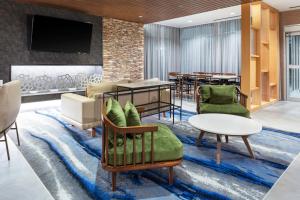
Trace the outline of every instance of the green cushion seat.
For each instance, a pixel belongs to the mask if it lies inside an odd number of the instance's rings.
[[[242,105],[238,102],[236,86],[232,85],[204,85],[200,87],[201,99],[202,97],[201,102],[198,102],[199,109],[200,113],[214,113],[229,114],[236,115],[249,118],[250,116],[250,112]]]
[[[245,107],[238,103],[228,104],[215,104],[205,103],[201,103],[200,106],[200,112],[203,113],[214,113],[229,114],[236,115],[249,118],[250,117],[250,113]]]
[[[177,138],[167,126],[162,124],[158,124],[158,131],[154,133],[154,159],[156,162],[161,161],[167,161],[176,160],[182,158],[183,154],[183,146],[179,139]],[[133,138],[126,138],[126,150],[127,164],[133,164]],[[151,156],[151,133],[145,133],[145,162],[150,162]],[[136,159],[137,159],[136,163],[142,163],[142,137],[138,137],[136,140]],[[124,148],[124,144],[117,146],[117,165],[123,165]],[[114,157],[114,149],[115,148],[111,147],[108,153],[109,157],[108,161],[109,165],[113,165]]]

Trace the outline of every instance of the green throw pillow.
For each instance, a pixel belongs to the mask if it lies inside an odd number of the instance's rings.
[[[126,119],[125,115],[121,106],[118,101],[115,100],[110,98],[107,102],[106,110],[106,114],[110,121],[114,124],[119,127],[125,127],[127,126]],[[123,145],[123,136],[122,134],[118,134],[117,137],[117,142],[118,146]],[[109,130],[109,141],[112,146],[113,144],[113,130]]]
[[[210,85],[204,85],[200,87],[200,92],[202,100],[202,102],[208,102],[210,98]]]
[[[229,85],[224,85],[220,86],[211,86],[210,88],[210,92],[211,98],[210,96],[209,103],[212,104],[231,104],[235,102],[236,94],[236,90],[235,86]]]
[[[106,112],[107,116],[116,126],[121,127],[125,127],[127,126],[126,119],[125,115],[121,106],[119,102],[114,99],[112,99],[110,98],[107,103],[107,107]]]
[[[131,102],[127,101],[127,102],[124,108],[124,111],[126,119],[127,126],[140,126],[141,124],[140,116],[136,108]]]

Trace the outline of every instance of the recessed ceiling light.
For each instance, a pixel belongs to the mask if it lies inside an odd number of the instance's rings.
[[[137,17],[142,18],[144,17],[140,15],[140,16]]]
[[[190,23],[194,22],[191,20],[186,21],[189,23]]]
[[[235,12],[231,12],[230,15],[235,15]]]

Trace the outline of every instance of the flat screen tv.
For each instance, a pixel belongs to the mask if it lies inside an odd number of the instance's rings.
[[[90,53],[90,48],[92,33],[93,24],[87,23],[69,20],[51,17],[36,15],[29,17],[31,30],[30,39],[29,45],[31,50],[44,51],[56,52],[73,53]]]

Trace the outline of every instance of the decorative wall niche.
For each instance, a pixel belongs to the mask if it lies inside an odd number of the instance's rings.
[[[11,80],[20,80],[21,84],[22,96],[28,96],[46,94],[52,94],[68,92],[73,92],[84,91],[87,84],[92,83],[100,83],[102,79],[102,67],[93,65],[11,65]]]

